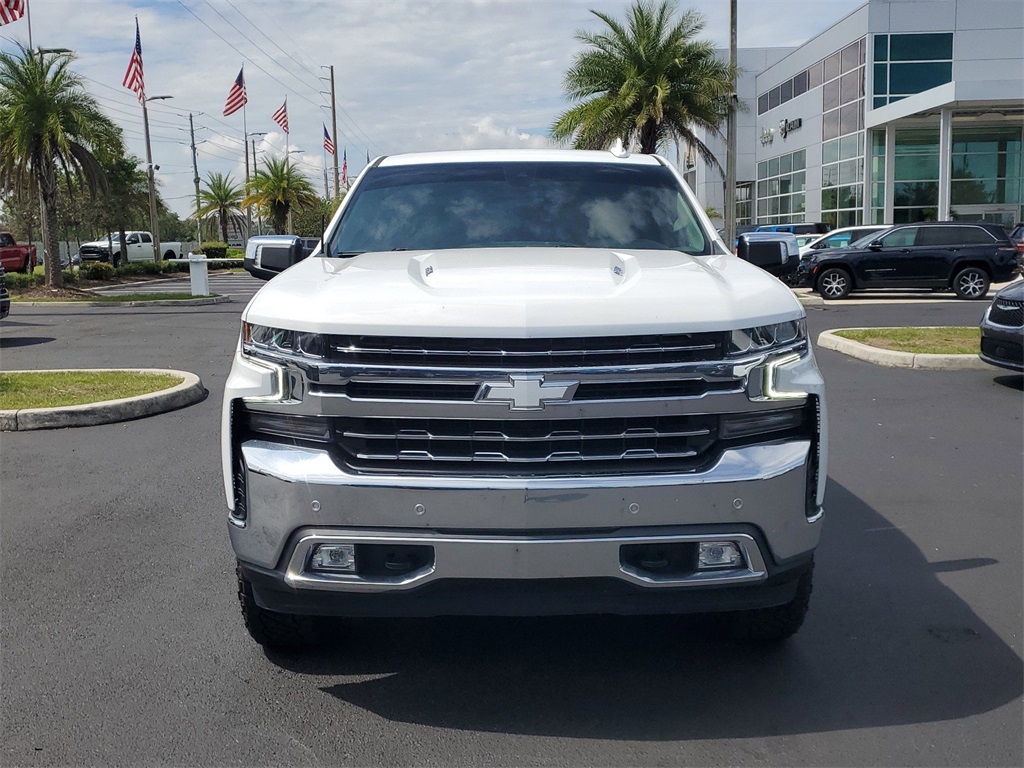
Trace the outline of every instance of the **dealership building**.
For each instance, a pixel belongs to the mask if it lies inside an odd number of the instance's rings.
[[[797,48],[738,49],[738,94],[744,107],[737,119],[737,224],[757,224],[823,221],[834,227],[865,223],[897,223],[926,220],[979,219],[1008,224],[1024,220],[1024,3],[1020,0],[872,0]],[[724,205],[723,172],[687,155],[685,175],[701,200],[721,211]],[[703,138],[716,157],[725,157],[724,141]]]

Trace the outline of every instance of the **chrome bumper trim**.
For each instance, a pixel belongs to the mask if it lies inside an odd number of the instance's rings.
[[[563,489],[633,488],[653,486],[677,486],[740,482],[775,478],[805,464],[811,441],[800,440],[725,450],[715,465],[703,472],[680,474],[541,477],[427,476],[376,474],[352,474],[338,467],[326,451],[256,440],[244,442],[242,447],[248,471],[291,483],[399,488],[462,489]]]
[[[724,531],[694,535],[666,535],[559,537],[460,536],[379,531],[339,531],[327,529],[303,530],[290,555],[285,572],[285,583],[295,588],[356,592],[381,592],[407,590],[440,579],[541,579],[613,577],[647,588],[725,585],[763,581],[768,576],[764,560],[755,540],[750,535]],[[315,573],[306,569],[315,547],[326,543],[429,545],[433,548],[434,560],[432,564],[410,574],[390,579],[368,579],[353,575]],[[681,576],[660,578],[639,572],[620,562],[620,547],[625,544],[665,544],[724,540],[735,542],[744,556],[744,566],[736,569],[699,571]]]

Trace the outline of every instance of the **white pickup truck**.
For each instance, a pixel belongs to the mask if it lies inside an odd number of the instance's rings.
[[[824,385],[807,338],[804,311],[792,292],[774,277],[729,253],[676,170],[660,157],[612,152],[506,150],[403,155],[378,159],[362,172],[310,257],[298,238],[252,238],[245,259],[251,273],[271,280],[247,305],[223,403],[222,455],[230,537],[238,563],[238,591],[246,628],[265,647],[293,644],[327,632],[322,616],[522,615],[580,613],[705,613],[738,637],[777,642],[798,631],[809,604],[815,550],[821,530],[827,459]]]
[[[153,261],[153,235],[147,231],[125,231],[127,259],[122,258],[120,234],[114,231],[102,239],[81,244],[79,251],[82,261],[98,260],[115,263]],[[182,242],[160,242],[161,259],[182,258]]]

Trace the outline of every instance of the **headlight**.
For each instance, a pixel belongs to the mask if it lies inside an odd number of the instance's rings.
[[[795,320],[731,331],[729,347],[729,353],[733,355],[768,351],[775,348],[789,345],[806,339],[806,323],[804,319]]]
[[[281,329],[247,323],[242,324],[242,346],[245,353],[259,358],[261,352],[273,355],[285,355],[315,358],[319,359],[324,357],[327,347],[326,338],[320,334],[314,333]]]

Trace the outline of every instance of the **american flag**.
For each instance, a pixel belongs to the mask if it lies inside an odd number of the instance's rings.
[[[0,0],[0,26],[11,23],[21,18],[25,11],[25,0]]]
[[[287,109],[287,99],[286,97],[284,104],[273,114],[272,119],[277,122],[287,135],[289,132]]]
[[[341,171],[341,184],[346,186],[347,182],[347,148],[343,148],[343,161]]]
[[[134,91],[137,95],[140,102],[144,102],[145,98],[141,42],[138,21],[136,17],[136,39],[134,49],[125,75],[122,83],[124,87]]]
[[[238,75],[229,93],[224,110],[224,116],[228,116],[236,112],[240,109],[247,103],[247,99],[244,78],[244,65]]]
[[[334,155],[336,151],[336,147],[329,134],[326,128],[326,125],[324,125],[324,149],[330,154]]]

